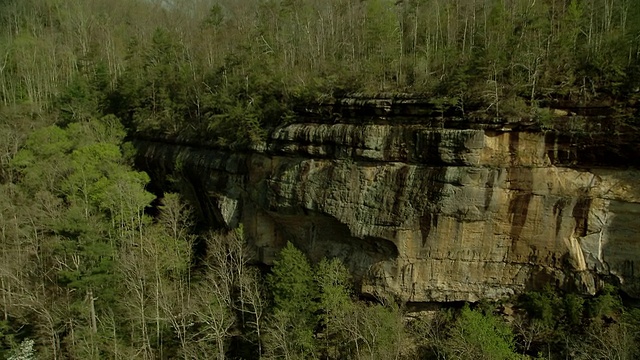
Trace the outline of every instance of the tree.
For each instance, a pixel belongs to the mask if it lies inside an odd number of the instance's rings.
[[[120,147],[124,133],[121,126],[112,117],[70,124],[64,128],[53,126],[44,128],[32,133],[12,161],[19,178],[19,186],[30,199],[37,201],[41,208],[29,212],[30,222],[37,226],[34,230],[34,248],[38,250],[35,269],[46,292],[35,292],[29,296],[32,310],[45,318],[54,339],[64,332],[70,332],[68,351],[84,358],[97,358],[104,349],[104,341],[113,338],[101,328],[99,318],[117,304],[121,274],[117,269],[118,246],[132,244],[124,239],[132,234],[139,236],[145,223],[143,211],[154,197],[143,189],[149,177],[126,167]],[[37,304],[49,301],[49,296],[60,299],[42,311]],[[53,340],[53,354],[57,353],[60,340]],[[123,225],[122,219],[134,218],[135,222]]]
[[[314,329],[317,321],[314,314],[316,307],[313,300],[318,295],[315,287],[312,268],[305,256],[289,242],[286,247],[282,249],[267,279],[273,298],[273,313],[268,322],[268,337],[265,341],[265,346],[270,353],[275,356],[280,355],[286,358],[302,358],[310,356],[315,353],[315,342],[313,338]]]
[[[289,242],[285,248],[279,253],[278,259],[274,261],[272,272],[267,278],[271,290],[273,295],[274,308],[299,316],[301,320],[306,321],[312,320],[315,307],[311,299],[315,298],[317,294],[315,287],[312,268],[304,254]]]
[[[249,326],[247,327],[255,332],[255,342],[257,345],[258,359],[262,358],[263,350],[265,319],[267,312],[268,302],[266,298],[266,290],[264,289],[263,280],[259,271],[254,268],[248,268],[242,275],[240,279],[241,295],[241,311],[249,317],[243,320]]]
[[[233,309],[233,301],[230,284],[226,281],[222,281],[213,274],[199,284],[196,290],[197,306],[196,317],[200,324],[201,328],[196,339],[203,342],[199,349],[199,353],[201,357],[211,358],[215,356],[219,360],[224,360],[226,357],[226,342],[231,335],[230,331],[236,322],[236,318]],[[216,350],[213,352],[208,351],[210,347]]]
[[[519,359],[522,357],[514,352],[514,338],[509,327],[498,318],[490,314],[483,314],[470,308],[466,305],[461,311],[456,320],[449,333],[449,339],[445,342],[443,351],[452,359],[477,359],[496,360]]]
[[[395,304],[381,305],[378,304],[370,306],[362,304],[356,304],[356,324],[358,324],[358,336],[355,340],[357,347],[357,353],[359,358],[377,359],[398,359],[404,338],[404,331],[401,313]]]
[[[348,271],[341,261],[337,259],[328,260],[324,259],[316,265],[315,274],[315,280],[317,284],[319,292],[319,296],[318,307],[321,311],[321,323],[323,326],[324,350],[330,358],[339,358],[344,349],[344,344],[349,342],[349,335],[344,329],[340,327],[342,320],[349,312],[353,305],[350,295],[350,275]]]
[[[372,0],[366,2],[366,13],[364,34],[366,54],[363,61],[370,65],[365,71],[373,75],[371,79],[378,90],[386,90],[388,86],[398,85],[402,77],[401,70],[401,65],[403,60],[402,37],[402,30],[399,25],[393,2],[389,0]]]

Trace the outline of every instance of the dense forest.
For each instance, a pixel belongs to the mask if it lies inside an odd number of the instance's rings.
[[[493,117],[545,117],[544,109],[556,101],[611,106],[624,112],[636,107],[640,97],[640,8],[634,0],[365,0],[176,0],[154,1],[4,0],[0,5],[0,102],[5,105],[30,107],[29,111],[57,108],[61,122],[77,121],[105,113],[117,115],[130,130],[142,134],[194,136],[205,133],[219,145],[244,144],[261,139],[270,128],[284,121],[290,121],[297,107],[347,93],[423,94],[438,105],[455,108],[462,114],[476,110]]]
[[[0,309],[0,359],[207,359],[211,358],[360,359],[635,359],[640,357],[640,311],[610,287],[591,299],[548,289],[505,300],[505,304],[453,304],[420,316],[408,316],[410,309],[390,298],[360,299],[347,272],[339,261],[328,259],[312,265],[293,245],[286,246],[270,270],[252,264],[242,230],[223,231],[209,228],[177,193],[150,194],[148,175],[133,168],[134,148],[126,141],[134,137],[157,136],[207,137],[215,145],[237,147],[260,141],[274,126],[295,120],[297,108],[351,93],[419,94],[460,113],[479,112],[492,117],[538,118],[554,102],[565,101],[580,104],[604,104],[624,115],[637,109],[640,93],[640,8],[635,0],[172,0],[0,0]]]

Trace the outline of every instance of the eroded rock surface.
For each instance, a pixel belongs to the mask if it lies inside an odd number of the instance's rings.
[[[354,273],[364,294],[393,294],[409,302],[474,301],[485,298],[495,299],[549,283],[588,294],[596,293],[604,279],[617,283],[631,296],[640,297],[640,231],[640,171],[619,165],[625,154],[617,151],[616,167],[604,167],[608,154],[583,137],[581,143],[568,133],[517,128],[503,125],[451,127],[414,123],[392,124],[384,121],[330,123],[310,122],[293,124],[277,129],[266,143],[250,151],[236,152],[180,143],[138,141],[141,165],[159,177],[170,173],[181,176],[199,202],[203,215],[231,227],[242,223],[260,261],[271,262],[277,250],[290,239],[317,261],[324,256],[341,257]]]

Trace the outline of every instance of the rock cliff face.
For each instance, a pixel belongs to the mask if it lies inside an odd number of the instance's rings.
[[[407,302],[475,301],[484,298],[495,299],[548,283],[589,294],[596,292],[605,280],[619,284],[631,296],[640,297],[640,255],[640,172],[629,166],[637,164],[637,133],[606,128],[607,117],[566,116],[553,119],[556,129],[543,131],[528,123],[443,118],[421,112],[419,104],[345,101],[332,112],[333,122],[315,117],[274,130],[267,142],[249,151],[237,152],[175,140],[137,141],[140,165],[159,178],[170,174],[181,177],[201,206],[202,215],[232,228],[242,223],[259,260],[270,264],[277,250],[290,240],[316,260],[325,256],[342,258],[354,273],[363,294],[394,294]]]

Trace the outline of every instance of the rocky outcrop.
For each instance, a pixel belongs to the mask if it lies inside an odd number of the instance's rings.
[[[438,118],[436,114],[377,104],[345,104],[330,121],[308,117],[303,121],[276,129],[265,143],[247,151],[232,151],[176,140],[137,141],[140,165],[160,179],[168,174],[181,177],[200,206],[203,216],[232,228],[242,223],[259,260],[270,264],[277,250],[290,240],[316,260],[325,256],[342,258],[353,272],[363,294],[393,294],[408,302],[474,301],[485,298],[496,299],[549,283],[587,294],[595,294],[604,280],[616,283],[631,296],[640,297],[640,197],[640,172],[628,166],[637,164],[637,133],[609,134],[607,118],[562,117],[553,119],[558,124],[554,130],[542,130],[533,123]],[[366,116],[357,117],[359,105]]]

